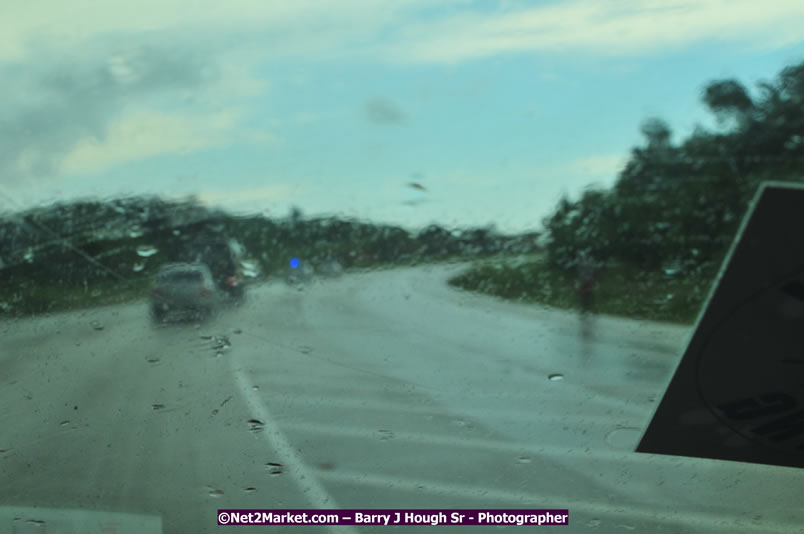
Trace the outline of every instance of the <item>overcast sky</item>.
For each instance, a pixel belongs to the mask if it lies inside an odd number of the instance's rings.
[[[715,78],[735,77],[749,85],[774,76],[784,66],[804,60],[804,3],[799,0],[532,1],[402,0],[226,0],[106,0],[3,0],[0,13],[0,211],[76,198],[144,194],[196,197],[238,211],[284,216],[296,205],[306,214],[339,214],[414,227],[433,222],[458,226],[495,224],[503,231],[537,229],[563,192],[575,197],[589,184],[611,185],[633,146],[640,143],[639,123],[649,116],[661,116],[673,127],[675,141],[688,134],[696,123],[711,124],[699,98],[703,84]]]

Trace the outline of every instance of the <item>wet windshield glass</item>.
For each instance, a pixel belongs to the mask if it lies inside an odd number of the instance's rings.
[[[757,2],[366,0],[271,2],[10,0],[0,3],[0,487],[0,532],[218,533],[217,509],[569,509],[569,532],[790,533],[803,525],[801,468],[636,450],[667,389],[762,183],[804,184],[804,2]],[[667,419],[687,436],[701,435],[736,454],[751,447],[788,456],[804,446],[799,414],[804,401],[794,379],[803,367],[795,349],[770,349],[757,330],[721,328],[708,347],[757,347],[752,376],[770,383],[712,402],[704,387],[735,382],[730,358],[700,361],[688,396],[702,402]],[[804,265],[786,265],[785,278],[761,281],[781,288],[765,331],[785,324],[784,347],[796,347]],[[747,310],[750,295],[725,299],[730,308]],[[363,534],[388,528],[366,523],[348,528]],[[784,251],[763,256],[766,265],[784,264]],[[336,527],[306,525],[293,532],[330,532]]]

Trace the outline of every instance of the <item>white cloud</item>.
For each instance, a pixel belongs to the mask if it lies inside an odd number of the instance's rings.
[[[577,0],[514,10],[510,9],[493,13],[466,12],[406,26],[386,52],[401,61],[430,63],[452,63],[500,54],[541,51],[560,52],[581,52],[598,56],[627,54],[640,55],[666,49],[685,46],[706,40],[721,40],[750,43],[756,46],[774,47],[801,42],[804,23],[804,4],[798,0],[773,0],[758,4],[752,0],[631,0],[627,2],[608,2],[597,0]]]
[[[145,38],[164,32],[181,41],[191,38],[202,44],[210,36],[244,37],[253,34],[266,35],[272,46],[261,51],[269,54],[284,53],[327,52],[334,46],[378,31],[383,27],[396,21],[399,13],[421,5],[428,6],[431,0],[396,0],[392,2],[373,0],[346,0],[327,2],[316,0],[275,1],[259,0],[140,0],[136,2],[115,0],[73,0],[69,2],[54,2],[50,0],[6,0],[0,4],[0,60],[20,59],[26,52],[27,45],[37,40],[58,41],[63,49],[95,36],[140,35]]]
[[[50,0],[6,0],[0,4],[0,60],[22,59],[29,45],[42,42],[57,43],[62,50],[97,36],[139,36],[144,39],[163,34],[186,45],[188,41],[228,48],[235,41],[250,41],[252,54],[263,58],[280,55],[307,55],[319,58],[370,55],[376,59],[418,62],[458,62],[504,53],[543,51],[579,51],[596,55],[617,54],[642,54],[710,39],[746,42],[761,46],[781,46],[800,42],[804,18],[804,4],[799,0],[769,0],[758,4],[752,0],[631,0],[624,2],[581,0],[543,4],[520,2],[498,4],[497,10],[489,12],[490,2],[478,3],[455,0],[446,0],[436,4],[430,0],[344,0],[327,2],[319,0],[270,1],[262,0],[142,0],[135,2],[84,0],[57,3]],[[119,75],[126,77],[125,67],[117,66]]]
[[[230,145],[249,144],[264,147],[274,146],[277,138],[269,132],[257,130],[245,130],[237,128],[238,117],[235,113],[223,112],[206,116],[200,115],[181,115],[150,112],[141,112],[124,117],[109,127],[108,134],[102,139],[87,137],[79,141],[63,159],[59,169],[62,174],[91,173],[108,169],[117,165],[163,155],[187,154],[207,148]]]
[[[571,169],[592,175],[601,175],[611,177],[615,177],[622,169],[628,161],[628,154],[608,154],[606,155],[598,155],[585,157],[572,161],[569,166]]]
[[[239,134],[232,132],[232,134],[237,136],[237,139],[240,139],[244,142],[254,145],[264,147],[275,146],[278,138],[269,132],[255,130],[253,131],[249,131]]]
[[[165,154],[187,153],[201,149],[233,141],[227,135],[235,123],[235,117],[228,112],[209,117],[172,115],[152,112],[141,112],[125,117],[109,126],[108,134],[102,139],[88,137],[77,143],[61,162],[60,171],[67,174],[95,172],[122,163]]]
[[[247,188],[242,188],[225,190],[203,189],[197,193],[197,197],[201,202],[234,206],[245,203],[253,202],[276,201],[289,199],[293,195],[298,194],[300,186],[280,183],[270,184]]]
[[[294,122],[299,124],[306,125],[313,124],[319,122],[322,118],[322,114],[317,112],[311,111],[302,111],[295,114],[293,118]]]
[[[275,182],[249,187],[235,187],[228,189],[223,189],[216,187],[209,188],[201,187],[200,190],[193,189],[191,193],[199,201],[209,206],[223,208],[232,213],[252,214],[261,213],[284,214],[290,206],[299,204],[299,200],[307,194],[311,188],[297,184]],[[302,201],[302,205],[307,206]]]
[[[382,61],[421,63],[457,63],[499,54],[537,52],[578,52],[597,56],[609,54],[645,54],[689,45],[706,40],[739,42],[759,46],[778,46],[802,41],[800,28],[804,27],[804,3],[799,0],[768,0],[760,4],[747,0],[637,0],[621,1],[579,0],[557,3],[512,2],[494,12],[486,2],[445,1],[435,6],[432,0],[343,0],[339,1],[183,0],[98,1],[6,0],[0,3],[0,66],[11,61],[23,76],[7,75],[0,96],[10,103],[0,121],[22,130],[29,122],[38,126],[30,140],[18,139],[0,158],[18,166],[23,177],[49,174],[50,157],[62,173],[90,173],[126,162],[234,143],[274,144],[272,133],[244,130],[237,121],[253,109],[251,98],[270,93],[270,84],[258,75],[256,67],[271,57],[297,55],[319,58],[351,58],[360,55]],[[577,160],[569,168],[578,175],[616,175],[622,156],[601,155]],[[470,189],[496,187],[495,175],[456,170],[433,181]],[[73,74],[74,87],[53,105],[53,88],[64,86],[60,69],[54,79],[45,76],[49,62]],[[169,113],[155,112],[177,96],[194,108]],[[319,110],[301,110],[294,120],[307,124],[323,118]],[[81,85],[83,62],[86,71],[107,85]],[[143,42],[151,46],[152,57],[136,51]],[[144,81],[158,89],[128,88]],[[275,189],[265,189],[266,198],[279,194]]]

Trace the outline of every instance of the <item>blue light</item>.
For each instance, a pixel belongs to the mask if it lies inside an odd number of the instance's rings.
[[[291,268],[295,269],[299,267],[300,262],[298,258],[295,257],[291,259],[289,263]]]

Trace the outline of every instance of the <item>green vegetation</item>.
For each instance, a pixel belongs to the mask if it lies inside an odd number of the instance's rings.
[[[179,202],[140,198],[64,203],[0,219],[0,316],[12,317],[123,301],[144,295],[151,277],[162,263],[187,260],[182,252],[195,235],[212,235],[239,240],[266,277],[283,275],[292,256],[314,267],[335,259],[345,270],[452,261],[482,260],[475,268],[451,281],[454,286],[508,298],[566,308],[577,308],[578,261],[582,256],[596,268],[596,305],[598,313],[691,323],[704,302],[728,248],[758,186],[765,180],[804,182],[804,63],[783,69],[774,81],[759,83],[754,97],[736,80],[711,81],[703,90],[702,100],[721,125],[714,132],[698,127],[693,134],[674,145],[668,125],[656,117],[643,122],[644,145],[633,148],[630,159],[611,189],[588,189],[576,200],[564,197],[544,223],[547,245],[543,251],[537,244],[538,233],[504,237],[487,228],[452,230],[433,225],[415,234],[397,227],[333,218],[306,220],[297,208],[288,218],[277,220],[261,216],[238,217],[203,207],[191,199]]]
[[[714,267],[711,273],[696,278],[673,275],[652,273],[627,264],[610,265],[602,271],[597,281],[594,312],[608,315],[682,323],[692,323],[708,293],[709,284],[700,280],[710,281],[714,278]],[[545,259],[517,265],[507,265],[503,263],[483,263],[450,280],[450,284],[463,289],[477,291],[515,301],[540,304],[561,309],[580,310],[580,303],[577,290],[577,278],[572,271],[550,268]]]
[[[78,288],[60,283],[45,282],[27,286],[17,293],[17,300],[12,299],[5,303],[6,312],[14,309],[16,315],[52,313],[69,310],[81,309],[99,306],[123,303],[146,297],[150,286],[150,279],[140,278],[118,283],[101,283],[94,285],[92,289],[86,288]]]
[[[555,306],[574,308],[578,299],[575,289],[579,257],[590,258],[598,270],[597,307],[600,312],[651,319],[691,322],[704,302],[727,251],[759,185],[766,180],[804,182],[804,63],[783,69],[774,81],[759,83],[756,99],[736,80],[717,80],[706,85],[701,98],[721,126],[714,132],[700,127],[689,137],[673,145],[671,131],[662,119],[650,118],[641,125],[646,144],[635,148],[612,189],[589,189],[575,202],[565,197],[543,224],[549,235],[546,260],[513,268],[491,269],[484,265],[451,281],[456,286],[506,297],[540,302]]]
[[[163,263],[194,260],[186,255],[199,237],[213,241],[235,239],[246,249],[246,258],[255,264],[264,277],[281,277],[287,272],[289,259],[296,257],[316,269],[333,259],[345,270],[379,268],[437,262],[464,261],[480,258],[528,253],[536,249],[537,234],[503,236],[488,228],[453,230],[432,226],[413,234],[401,228],[333,218],[305,219],[297,208],[288,219],[274,220],[261,216],[238,217],[203,207],[193,201],[169,202],[154,198],[131,198],[109,201],[86,201],[58,205],[0,219],[0,317],[16,317],[123,302],[146,295],[153,276]]]

